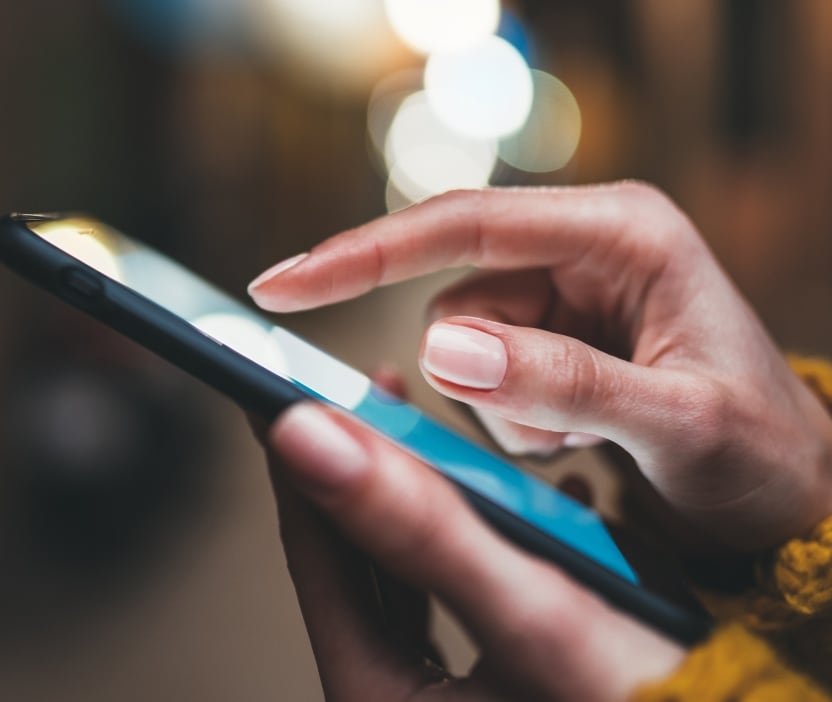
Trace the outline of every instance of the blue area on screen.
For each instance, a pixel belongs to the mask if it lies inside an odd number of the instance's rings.
[[[355,415],[429,463],[454,480],[590,558],[632,583],[638,583],[638,578],[620,551],[598,515],[542,481],[514,466],[429,418],[413,406],[390,397],[374,387],[360,404],[351,410]]]

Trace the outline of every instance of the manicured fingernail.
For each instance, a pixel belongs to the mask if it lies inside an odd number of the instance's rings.
[[[248,293],[251,295],[266,282],[270,281],[282,273],[296,266],[309,256],[309,252],[299,254],[283,261],[275,265],[260,275],[251,282],[248,287]]]
[[[437,323],[428,330],[422,364],[427,371],[445,381],[475,389],[495,389],[503,382],[507,368],[507,353],[504,343],[497,337],[479,330],[455,324]]]
[[[358,475],[366,471],[369,465],[369,458],[364,447],[326,411],[315,403],[301,403],[291,408],[279,419],[271,438],[278,452],[288,460],[291,465],[290,470],[300,482],[302,488],[320,492],[330,492],[339,489]]]

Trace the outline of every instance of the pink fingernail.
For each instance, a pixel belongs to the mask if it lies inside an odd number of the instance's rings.
[[[506,347],[501,339],[485,332],[456,324],[438,323],[431,326],[427,334],[422,364],[427,371],[445,381],[475,389],[494,389],[500,386],[505,376],[508,362]]]
[[[310,402],[297,405],[288,410],[278,422],[276,431],[271,435],[277,450],[291,462],[291,470],[299,480],[302,487],[318,492],[337,490],[354,477],[366,471],[369,465],[368,454],[361,444],[326,411],[316,404]]]
[[[248,292],[250,295],[258,288],[267,282],[273,279],[280,274],[296,266],[309,256],[308,252],[296,255],[275,265],[260,275],[251,282],[248,287]]]

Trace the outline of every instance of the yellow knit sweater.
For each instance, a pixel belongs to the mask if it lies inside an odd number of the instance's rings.
[[[832,702],[832,698],[820,686],[832,688],[832,519],[831,515],[805,537],[791,540],[758,564],[755,587],[740,598],[702,592],[704,602],[722,624],[707,641],[693,650],[669,679],[643,687],[634,695],[634,702]],[[789,357],[791,366],[815,392],[828,409],[832,410],[832,364],[819,359]]]

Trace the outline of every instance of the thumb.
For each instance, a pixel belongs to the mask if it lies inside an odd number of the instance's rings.
[[[640,366],[605,353],[574,338],[532,328],[517,327],[472,317],[450,317],[435,323],[425,333],[419,363],[428,382],[444,395],[524,425],[550,431],[594,434],[619,443],[637,458],[649,462],[657,457],[657,450],[673,447],[684,430],[698,426],[711,403],[709,385],[681,371]]]

